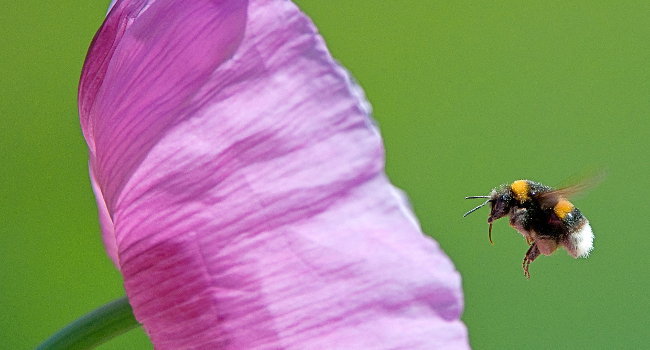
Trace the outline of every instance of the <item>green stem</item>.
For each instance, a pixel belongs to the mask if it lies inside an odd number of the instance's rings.
[[[91,349],[119,335],[139,326],[126,296],[107,304],[87,314],[76,320],[59,331],[41,344],[36,350],[55,350],[72,349],[76,350],[87,349]]]

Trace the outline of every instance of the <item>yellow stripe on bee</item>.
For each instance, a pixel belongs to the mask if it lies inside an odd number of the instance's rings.
[[[518,181],[514,181],[511,185],[511,188],[514,194],[516,199],[521,202],[523,202],[529,199],[529,185],[527,181],[525,180],[516,180]]]
[[[567,200],[565,199],[560,199],[553,209],[556,215],[561,219],[563,219],[574,209],[574,205]]]

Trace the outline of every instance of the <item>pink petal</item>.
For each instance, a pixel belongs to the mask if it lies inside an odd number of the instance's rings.
[[[460,319],[462,296],[459,273],[434,241],[423,235],[406,204],[385,177],[381,139],[368,114],[368,107],[359,89],[332,59],[311,21],[287,0],[228,1],[117,0],[90,49],[79,86],[81,125],[90,148],[90,160],[107,250],[122,271],[129,300],[157,349],[304,349],[308,348],[395,349],[468,348],[467,333]]]

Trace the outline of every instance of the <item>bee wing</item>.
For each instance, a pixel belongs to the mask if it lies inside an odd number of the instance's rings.
[[[538,195],[542,207],[548,208],[552,207],[562,198],[568,199],[571,198],[577,194],[583,193],[599,184],[604,178],[604,173],[601,173],[596,176],[591,177],[569,186],[542,193]]]

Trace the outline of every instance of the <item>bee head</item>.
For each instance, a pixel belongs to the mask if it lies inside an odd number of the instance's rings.
[[[508,188],[502,187],[491,192],[489,196],[470,196],[465,198],[467,199],[484,198],[488,200],[464,214],[464,217],[477,210],[489,203],[491,206],[491,211],[488,218],[489,228],[489,235],[488,235],[490,243],[494,244],[491,237],[492,233],[492,222],[507,215],[512,207],[512,196]]]
[[[483,198],[487,199],[485,202],[467,212],[463,215],[464,217],[477,210],[489,203],[491,207],[491,211],[488,219],[488,223],[491,223],[496,220],[507,215],[509,212],[512,205],[512,196],[510,192],[505,189],[501,188],[501,189],[494,190],[487,196],[470,196],[465,199],[470,199]]]
[[[493,191],[488,201],[491,205],[491,211],[487,222],[491,224],[494,221],[505,216],[509,213],[512,206],[512,201],[513,199],[509,191]]]

